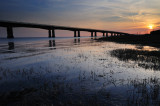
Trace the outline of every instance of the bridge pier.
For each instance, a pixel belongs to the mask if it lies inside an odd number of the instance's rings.
[[[74,37],[76,37],[76,31],[74,31]]]
[[[113,33],[111,33],[111,37],[113,37]]]
[[[74,37],[79,37],[80,37],[80,31],[75,31],[74,32]],[[77,36],[77,32],[78,32],[78,36]]]
[[[91,37],[93,37],[93,32],[91,32]]]
[[[117,36],[119,36],[119,33],[117,33]]]
[[[108,37],[108,33],[106,31],[106,37]]]
[[[52,29],[52,37],[55,38],[55,29]]]
[[[51,38],[51,30],[48,30],[49,38]]]
[[[7,27],[7,38],[14,38],[13,33],[13,27],[9,27],[11,26]]]
[[[105,33],[103,31],[103,37],[105,37]]]
[[[95,32],[95,37],[97,37],[97,32]]]
[[[78,31],[78,37],[80,37],[80,31]]]
[[[114,33],[114,37],[115,36],[118,34]]]

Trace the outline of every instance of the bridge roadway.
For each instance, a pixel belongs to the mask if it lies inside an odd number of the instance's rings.
[[[5,21],[0,21],[0,27],[6,27],[7,31],[7,38],[14,38],[13,33],[13,28],[17,27],[32,28],[36,28],[48,30],[48,35],[49,33],[48,37],[53,37],[54,39],[55,35],[55,30],[65,30],[74,31],[74,37],[80,37],[80,31],[84,31],[91,32],[91,37],[96,36],[97,36],[97,32],[100,32],[104,34],[102,35],[108,37],[110,33],[111,36],[117,36],[126,35],[130,35],[127,33],[112,31],[105,30],[91,29],[84,28],[68,27],[64,26],[48,25],[41,24],[27,23],[21,22]]]

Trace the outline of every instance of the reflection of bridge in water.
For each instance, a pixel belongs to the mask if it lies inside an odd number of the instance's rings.
[[[80,38],[76,39],[74,39],[74,42],[75,44],[80,43]]]
[[[54,38],[53,40],[49,40],[48,43],[48,47],[52,48],[53,46],[55,50],[56,48],[56,40]],[[8,47],[7,48],[8,50],[12,50],[16,49],[15,46],[15,42],[11,41],[13,42],[8,42]],[[77,39],[74,39],[71,41],[73,46],[74,45],[80,44],[80,38],[75,38]]]
[[[36,28],[48,30],[49,37],[53,37],[54,39],[55,35],[55,30],[66,30],[73,31],[74,33],[74,37],[80,37],[80,31],[84,31],[89,32],[91,33],[91,37],[95,36],[95,37],[97,36],[97,32],[99,32],[103,34],[103,36],[109,37],[107,36],[111,35],[109,36],[115,36],[128,35],[128,33],[119,32],[113,31],[104,30],[92,29],[83,28],[69,27],[62,26],[48,25],[39,24],[27,23],[18,22],[6,21],[0,21],[0,27],[6,27],[7,29],[7,38],[14,38],[13,33],[13,28],[21,27],[30,28]]]
[[[49,40],[49,47],[55,47],[56,45],[55,40]]]
[[[14,42],[8,42],[8,50],[12,50],[16,47],[14,47]]]

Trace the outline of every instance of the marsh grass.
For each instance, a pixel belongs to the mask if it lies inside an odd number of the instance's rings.
[[[131,60],[132,61],[136,61],[140,67],[142,67],[146,69],[160,70],[160,51],[145,51],[141,50],[127,49],[116,49],[118,50],[114,50],[110,52],[111,56],[116,57],[121,61],[125,61],[126,62]]]
[[[152,76],[151,78],[145,79],[138,79],[130,80],[129,82],[129,86],[132,86],[133,88],[129,90],[128,91],[128,100],[127,98],[128,105],[133,105],[144,106],[148,106],[153,105],[158,106],[160,103],[160,79],[155,77],[153,78]]]
[[[10,79],[17,81],[15,83],[11,84],[14,89],[10,88],[6,91],[0,92],[0,105],[14,105],[19,106],[24,105],[22,106],[35,105],[44,106],[44,105],[48,106],[53,105],[64,106],[81,106],[88,105],[97,106],[120,105],[129,105],[127,106],[134,105],[154,105],[160,103],[159,90],[160,92],[160,79],[155,77],[151,77],[146,79],[141,79],[137,78],[124,80],[125,79],[117,80],[109,76],[116,73],[111,70],[107,73],[102,74],[92,71],[88,76],[85,72],[80,72],[77,78],[79,81],[76,82],[76,84],[71,81],[66,81],[66,76],[61,76],[60,74],[51,76],[49,79],[48,74],[53,74],[53,72],[46,68],[42,68],[45,72],[38,71],[33,68],[28,69],[16,70],[12,71],[7,69],[0,68],[1,74],[0,72],[1,78],[0,83],[5,82]],[[96,85],[94,89],[91,85],[87,85],[86,80],[93,84],[98,83],[101,79],[105,80],[103,84],[99,86],[99,90],[95,90]],[[122,87],[124,92],[124,96],[119,93],[115,94],[114,89],[119,89]],[[108,88],[111,84],[114,90]],[[55,72],[59,74],[59,71]]]

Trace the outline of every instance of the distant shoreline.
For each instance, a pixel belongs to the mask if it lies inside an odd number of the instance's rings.
[[[119,43],[130,44],[136,44],[146,46],[150,46],[160,48],[160,34],[158,35],[146,34],[144,35],[129,35],[117,36],[107,37],[99,38],[98,41],[110,41]]]

